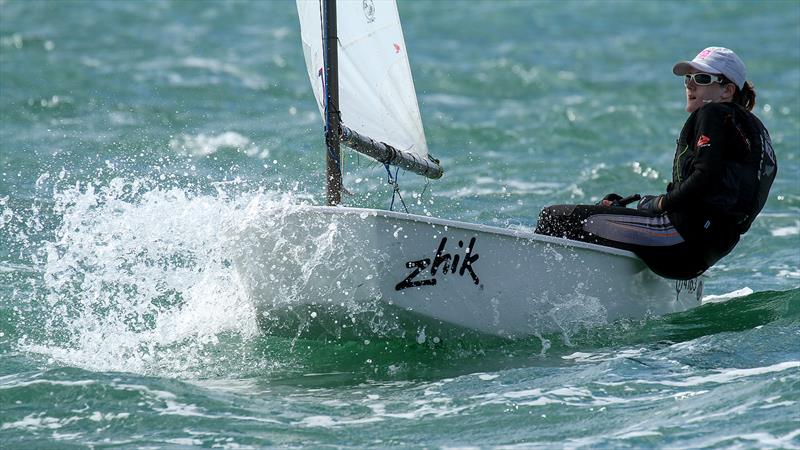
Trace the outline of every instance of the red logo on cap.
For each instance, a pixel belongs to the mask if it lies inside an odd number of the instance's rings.
[[[699,59],[704,59],[712,53],[712,50],[706,49],[699,53],[696,58]]]
[[[697,142],[696,147],[701,147],[705,146],[710,145],[711,140],[710,137],[709,137],[705,135],[701,135]]]

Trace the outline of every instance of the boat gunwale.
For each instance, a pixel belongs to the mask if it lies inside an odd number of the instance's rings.
[[[304,209],[312,210],[327,214],[337,214],[342,213],[350,215],[361,215],[365,213],[375,216],[397,219],[468,230],[500,235],[514,238],[531,240],[564,247],[576,248],[630,258],[645,263],[631,251],[589,243],[539,234],[529,231],[510,229],[481,224],[464,222],[406,213],[369,208],[363,208],[336,206],[305,205]]]

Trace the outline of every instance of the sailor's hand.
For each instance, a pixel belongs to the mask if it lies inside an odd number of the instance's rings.
[[[607,195],[596,205],[609,206],[617,206],[617,202],[622,199],[623,199],[623,197],[615,193],[611,193]]]
[[[659,215],[664,212],[661,206],[662,199],[662,195],[655,196],[653,195],[645,195],[639,202],[637,206],[637,210],[655,215]]]
[[[624,198],[614,192],[605,196],[597,205],[616,207],[625,207],[629,204],[635,202],[641,198],[639,194],[634,194]]]

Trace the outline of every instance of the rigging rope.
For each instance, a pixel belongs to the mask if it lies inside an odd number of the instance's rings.
[[[394,176],[392,175],[390,167],[388,164],[384,164],[387,171],[388,176],[387,183],[393,186],[393,192],[391,201],[390,206],[390,211],[393,211],[393,208],[395,200],[395,195],[399,198],[402,205],[406,213],[409,213],[408,209],[401,195],[398,181],[398,177],[399,167],[396,168]]]

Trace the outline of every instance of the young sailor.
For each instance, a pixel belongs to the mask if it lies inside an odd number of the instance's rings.
[[[688,279],[699,275],[731,251],[764,206],[777,169],[776,159],[768,132],[760,120],[751,112],[755,104],[756,94],[752,84],[746,80],[745,64],[733,51],[722,47],[707,47],[691,61],[681,61],[674,65],[673,74],[684,77],[687,110],[690,114],[678,138],[672,173],[672,182],[667,185],[665,194],[644,196],[639,202],[636,210],[624,207],[631,199],[622,199],[618,194],[609,194],[597,205],[558,205],[546,207],[540,214],[536,232],[544,234],[631,250],[644,260],[654,272],[669,278]]]

